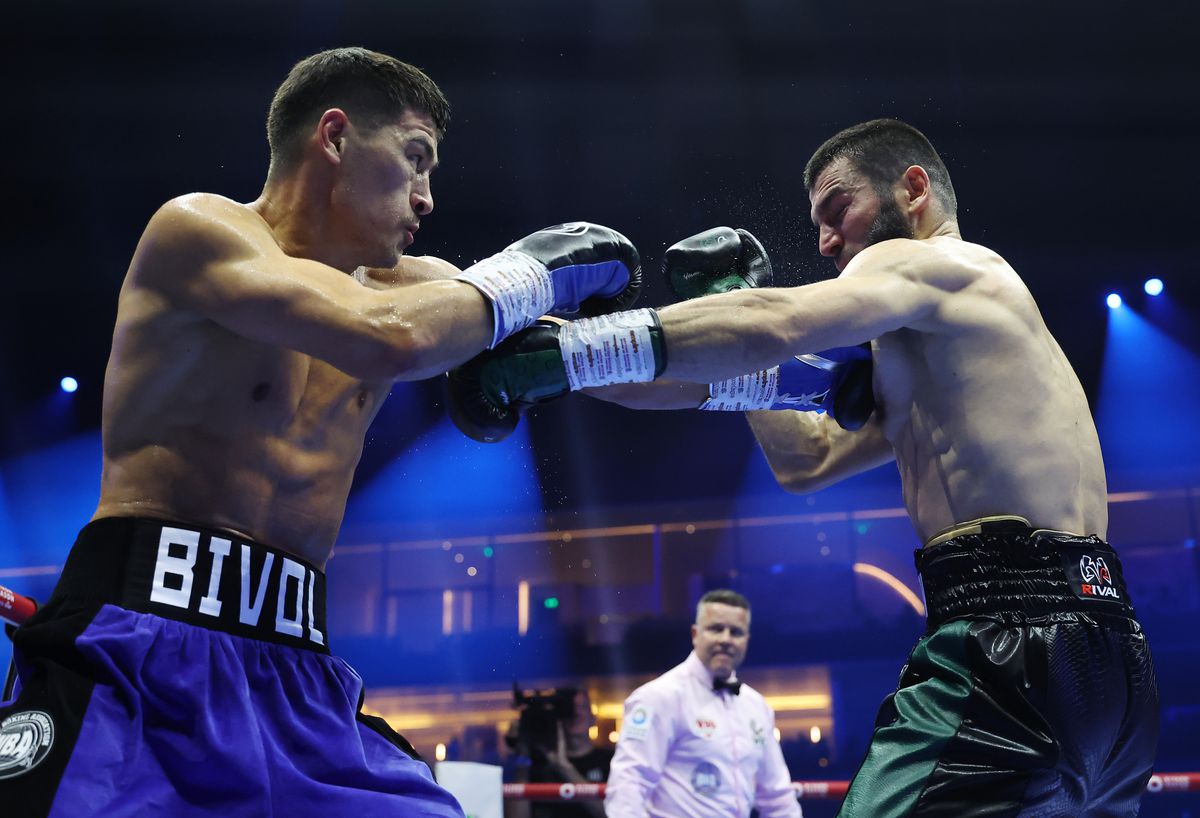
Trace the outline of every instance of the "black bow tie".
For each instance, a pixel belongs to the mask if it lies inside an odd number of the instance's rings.
[[[713,690],[718,693],[723,690],[728,690],[734,695],[739,695],[742,682],[738,680],[731,681],[714,678],[713,683]]]

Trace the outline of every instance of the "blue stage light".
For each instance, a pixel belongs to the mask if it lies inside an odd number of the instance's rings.
[[[74,393],[78,388],[78,381],[72,377],[68,376],[62,378],[60,382],[60,387],[64,393]]]
[[[1123,303],[1121,296],[1116,293],[1110,293],[1107,297],[1106,301],[1107,305],[1110,309],[1118,309]]]
[[[1163,291],[1164,285],[1161,279],[1155,278],[1150,278],[1145,282],[1144,287],[1145,292],[1149,295],[1154,296],[1160,295]]]

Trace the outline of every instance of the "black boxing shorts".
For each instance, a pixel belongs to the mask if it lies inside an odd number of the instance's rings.
[[[1134,816],[1152,770],[1158,735],[1158,700],[1150,649],[1134,614],[1116,552],[1098,537],[1032,529],[1021,518],[988,518],[915,552],[929,611],[928,629],[908,658],[896,691],[883,702],[866,758],[852,783],[838,816]]]

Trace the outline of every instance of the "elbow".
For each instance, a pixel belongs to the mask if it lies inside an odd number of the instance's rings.
[[[785,471],[775,470],[774,475],[779,486],[789,493],[797,495],[805,495],[816,491],[822,487],[822,483],[811,473],[799,470],[789,470]]]
[[[775,471],[776,480],[783,489],[789,493],[797,495],[803,495],[810,494],[825,488],[837,482],[839,478],[822,464],[815,468],[795,469],[784,472]]]
[[[820,453],[806,453],[802,456],[794,456],[769,462],[774,476],[779,486],[789,493],[799,495],[809,494],[825,487],[834,481],[829,473],[829,449],[825,447]]]

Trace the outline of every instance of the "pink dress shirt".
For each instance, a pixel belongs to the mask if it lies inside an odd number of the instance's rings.
[[[625,701],[623,725],[607,785],[605,808],[607,818],[747,818],[755,806],[762,818],[800,818],[801,812],[774,730],[774,714],[759,693],[743,683],[739,695],[712,690],[712,676],[693,651],[684,662],[633,692]]]

